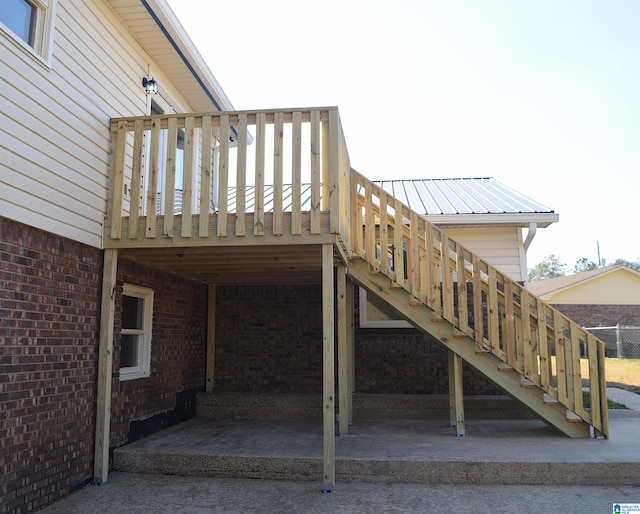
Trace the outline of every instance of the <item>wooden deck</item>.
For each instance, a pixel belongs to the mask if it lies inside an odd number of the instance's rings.
[[[96,447],[96,478],[108,474],[108,425],[113,327],[113,288],[118,255],[207,283],[215,300],[215,285],[229,283],[300,283],[304,281],[322,282],[324,379],[323,388],[325,489],[330,490],[335,482],[333,409],[335,405],[334,344],[338,345],[338,383],[340,402],[340,434],[348,431],[353,374],[352,302],[346,280],[364,287],[421,330],[438,339],[449,351],[451,422],[464,434],[461,370],[462,359],[479,370],[512,396],[568,435],[583,438],[593,426],[594,435],[609,436],[603,343],[464,247],[395,198],[351,168],[338,112],[335,108],[285,110],[143,117],[112,120],[113,154],[108,210],[104,225],[105,279],[103,294]],[[302,184],[310,184],[310,206],[303,207]],[[590,391],[591,409],[584,408],[582,393],[584,386]],[[588,358],[587,373],[581,371],[580,356]],[[174,193],[182,191],[182,203],[177,209]]]

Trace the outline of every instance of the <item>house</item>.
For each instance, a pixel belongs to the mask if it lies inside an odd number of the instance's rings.
[[[551,305],[583,326],[589,328],[607,343],[606,350],[609,356],[619,356],[619,350],[625,350],[618,343],[640,342],[640,288],[640,273],[622,265],[617,265],[529,283],[528,289]],[[629,356],[637,351],[631,352],[629,347]]]
[[[468,216],[461,227],[439,228],[385,189],[352,169],[337,107],[237,112],[166,3],[161,0],[36,0],[6,3],[0,13],[0,43],[2,107],[0,171],[0,310],[2,314],[0,439],[5,450],[0,471],[0,491],[8,513],[40,508],[88,481],[107,482],[112,449],[193,416],[198,395],[206,392],[312,393],[322,398],[324,489],[334,487],[334,414],[338,405],[341,434],[353,417],[353,392],[449,392],[457,434],[464,435],[463,393],[498,387],[570,437],[608,434],[601,342],[522,288],[523,253],[537,223],[552,222],[553,212],[531,213],[508,222],[518,258],[512,269],[502,271],[474,252]],[[417,329],[396,332],[356,329],[356,285],[380,306]],[[578,361],[580,346],[588,348],[592,410],[583,408]],[[469,248],[455,241],[453,231],[469,234]],[[444,224],[452,225],[454,216],[440,212]],[[523,222],[530,232],[523,242],[519,235]],[[492,230],[488,212],[479,226]],[[309,203],[303,203],[303,184],[308,184]],[[565,364],[553,369],[552,357]]]

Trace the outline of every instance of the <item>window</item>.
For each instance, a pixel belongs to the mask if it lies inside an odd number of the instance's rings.
[[[383,304],[376,305],[368,300],[366,291],[360,287],[359,292],[360,328],[415,328],[408,322],[399,318],[391,313],[385,312]]]
[[[34,53],[40,58],[49,61],[53,29],[53,14],[56,0],[2,0],[2,7],[0,11],[0,28],[9,35],[23,47]]]
[[[121,332],[120,373],[120,380],[128,380],[150,376],[151,335],[152,330],[153,294],[151,289],[125,284],[123,288],[122,305]]]

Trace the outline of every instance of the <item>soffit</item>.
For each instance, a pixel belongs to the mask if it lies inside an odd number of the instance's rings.
[[[185,99],[193,112],[209,112],[223,110],[234,110],[231,103],[173,12],[164,0],[106,0],[131,33]]]

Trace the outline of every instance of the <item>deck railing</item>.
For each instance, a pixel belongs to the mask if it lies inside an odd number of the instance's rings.
[[[378,186],[353,170],[352,175],[352,230],[355,253],[409,292],[418,302],[423,303],[475,342],[477,353],[490,352],[497,356],[507,369],[513,369],[603,434],[608,434],[607,404],[604,369],[604,343],[532,294],[528,290],[451,239],[446,234]],[[583,387],[590,393],[591,409],[585,409],[583,401]]]
[[[106,237],[115,240],[123,238],[132,240],[161,237],[202,238],[211,236],[213,214],[215,218],[214,236],[245,236],[249,230],[255,235],[296,235],[306,230],[312,234],[321,234],[321,212],[329,214],[329,231],[345,241],[349,240],[349,160],[337,107],[281,110],[225,112],[200,114],[162,115],[112,119],[111,126],[113,143]],[[302,184],[310,187],[310,205],[302,209]],[[177,190],[181,199],[180,211],[175,211]],[[285,223],[285,212],[290,213],[290,222]],[[252,214],[250,224],[247,229],[247,214]],[[285,206],[285,191],[290,204]],[[264,207],[268,197],[269,213]]]

